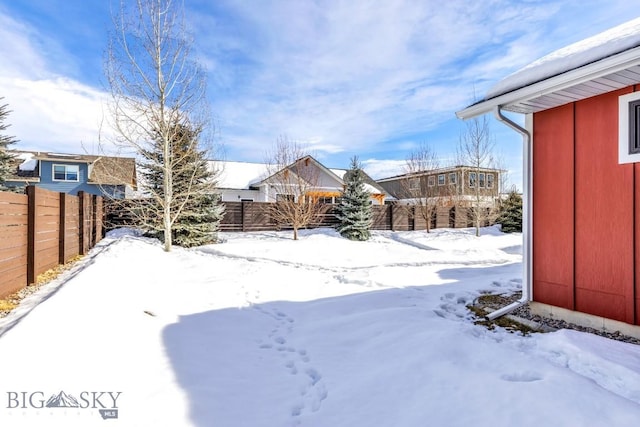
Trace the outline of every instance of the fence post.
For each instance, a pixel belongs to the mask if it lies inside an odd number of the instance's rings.
[[[59,205],[60,203],[59,212],[59,264],[64,264],[66,256],[65,249],[66,227],[66,193],[59,193]]]
[[[27,284],[31,284],[35,282],[36,260],[35,256],[36,222],[37,214],[36,191],[37,191],[35,186],[29,185],[26,189],[28,200],[28,221],[27,252]]]
[[[413,231],[417,230],[416,229],[416,207],[414,204],[411,208],[411,214],[409,219],[409,229]]]
[[[241,223],[242,231],[244,232],[246,231],[245,220],[245,203],[247,202],[242,202],[241,200]]]
[[[394,226],[393,209],[393,205],[389,205],[388,214],[389,219],[390,223],[390,227],[391,231],[394,231]]]
[[[79,252],[82,256],[86,254],[85,245],[85,199],[83,190],[77,193],[78,198],[79,220],[79,237],[80,235],[79,244]]]
[[[105,216],[104,209],[104,198],[101,196],[96,196],[96,230],[95,237],[96,243],[100,241],[104,236],[104,220]]]
[[[90,195],[91,201],[92,210],[91,219],[91,240],[90,247],[95,246],[97,239],[96,233],[97,233],[97,195]]]

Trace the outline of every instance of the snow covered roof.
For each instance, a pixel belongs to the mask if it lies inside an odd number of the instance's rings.
[[[490,89],[484,99],[457,113],[459,118],[469,118],[490,112],[498,105],[506,110],[521,113],[528,113],[540,111],[625,87],[640,82],[640,17],[599,34],[563,48],[541,58],[500,81]]]
[[[38,166],[38,161],[35,157],[35,153],[25,152],[20,152],[15,157],[15,158],[23,161],[17,166],[20,171],[35,171]]]
[[[218,187],[225,189],[247,189],[252,185],[259,183],[268,177],[268,165],[265,163],[254,163],[230,161],[211,161],[210,166],[212,170],[220,171],[218,182]],[[373,194],[385,194],[385,191],[373,180],[365,174],[365,186],[368,191]],[[334,174],[342,181],[347,171],[346,169],[326,169]]]
[[[230,161],[211,161],[210,164],[213,170],[220,171],[218,183],[219,188],[230,189],[248,189],[251,184],[258,182],[266,177],[268,169],[266,163],[254,163]]]

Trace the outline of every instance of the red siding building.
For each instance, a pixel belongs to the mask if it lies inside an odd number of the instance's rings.
[[[523,136],[525,189],[524,265],[523,298],[518,304],[532,301],[532,311],[602,329],[621,330],[625,333],[640,336],[640,321],[640,18],[549,55],[499,82],[483,100],[457,113],[460,118],[467,119],[490,112]],[[525,126],[521,127],[503,115],[503,110],[525,114]],[[496,313],[496,317],[514,308],[515,304]]]

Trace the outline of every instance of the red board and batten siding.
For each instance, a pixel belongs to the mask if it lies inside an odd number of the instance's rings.
[[[640,256],[640,232],[637,227],[640,210],[640,168],[636,164],[618,164],[618,97],[633,90],[628,88],[534,114],[534,233],[533,246],[534,300],[540,302],[638,325],[640,309],[640,279],[636,270]]]
[[[637,193],[640,192],[640,163],[634,164],[635,186],[636,191],[635,206],[635,221],[634,225],[635,229],[635,271],[634,269],[635,277],[635,323],[640,325],[640,194]]]
[[[574,304],[574,272],[573,268],[574,250],[574,197],[573,108],[571,104],[538,113],[534,117],[534,182],[533,191],[534,227],[533,254],[534,300],[549,304],[572,309]]]

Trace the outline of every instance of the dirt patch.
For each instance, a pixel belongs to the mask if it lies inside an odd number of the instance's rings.
[[[5,317],[20,304],[21,301],[28,296],[34,293],[42,287],[60,276],[64,272],[70,269],[80,260],[85,256],[78,255],[65,264],[57,266],[37,276],[36,282],[10,295],[4,299],[0,300],[0,318]]]

